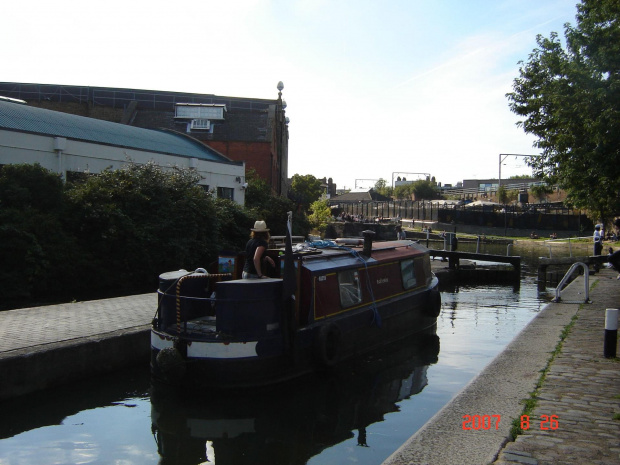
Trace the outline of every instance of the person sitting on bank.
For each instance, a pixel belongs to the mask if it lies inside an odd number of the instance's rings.
[[[265,251],[267,250],[270,237],[270,234],[265,221],[255,221],[254,228],[251,229],[250,239],[246,245],[246,259],[243,270],[242,279],[253,279],[268,278],[263,273],[263,266],[266,261],[273,268],[275,264],[272,258],[265,255]]]

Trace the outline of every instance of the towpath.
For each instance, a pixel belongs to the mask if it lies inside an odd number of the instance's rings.
[[[492,463],[496,465],[541,465],[562,464],[617,465],[620,461],[620,360],[603,357],[605,318],[605,309],[620,307],[620,284],[615,271],[605,269],[590,278],[590,303],[584,304],[584,277],[577,278],[562,294],[562,302],[549,304],[530,323],[485,369],[386,461],[383,465],[482,465]],[[507,441],[512,421],[521,417],[524,405],[521,400],[529,398],[546,366],[548,371],[537,394],[538,403],[529,416],[529,428],[513,442]],[[465,429],[473,425],[465,422],[464,415],[483,417],[488,414],[492,421],[490,429]],[[566,327],[570,329],[562,344],[557,346]]]

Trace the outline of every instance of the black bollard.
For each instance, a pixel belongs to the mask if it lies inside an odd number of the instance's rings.
[[[618,319],[618,309],[606,309],[605,320],[604,354],[604,358],[616,358],[617,341]]]

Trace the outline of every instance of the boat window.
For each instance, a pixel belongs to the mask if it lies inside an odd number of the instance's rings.
[[[415,278],[414,259],[408,259],[400,262],[403,285],[405,289],[411,289],[417,285],[416,276]]]
[[[343,307],[349,307],[361,303],[361,293],[359,275],[357,270],[346,270],[338,273],[338,277],[341,303]]]

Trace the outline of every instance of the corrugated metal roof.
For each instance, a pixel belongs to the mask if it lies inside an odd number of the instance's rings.
[[[63,137],[70,139],[153,152],[227,163],[240,164],[240,162],[234,162],[205,145],[188,137],[167,131],[146,129],[34,107],[0,100],[0,128],[4,129],[43,135]]]

